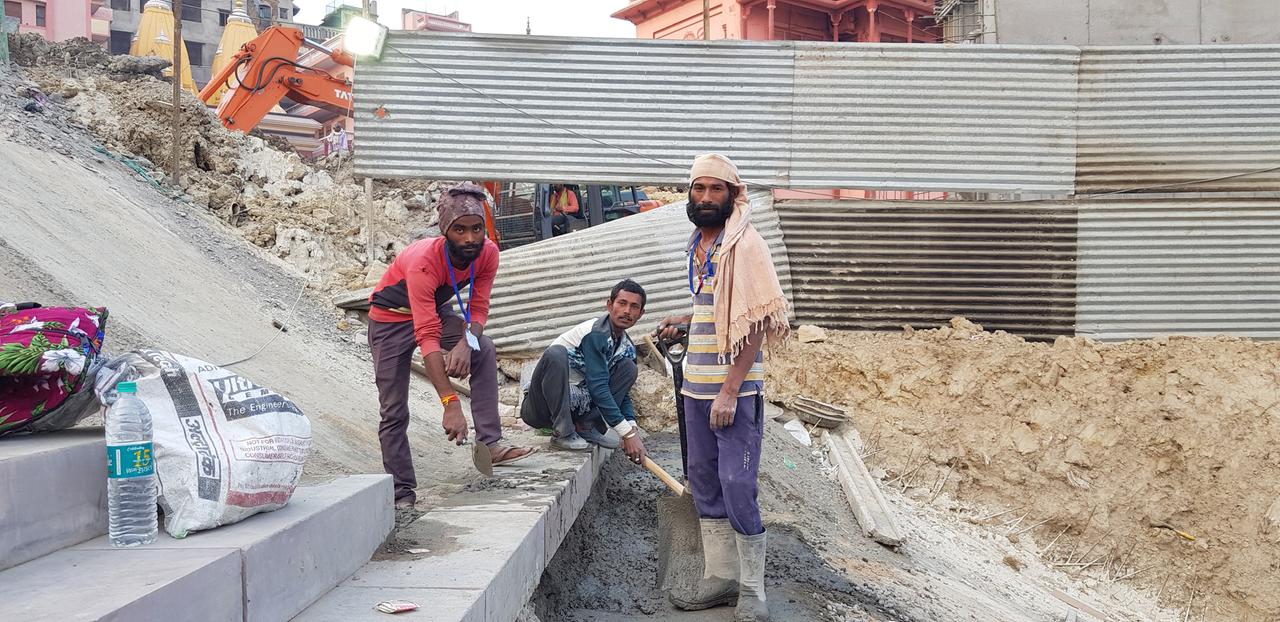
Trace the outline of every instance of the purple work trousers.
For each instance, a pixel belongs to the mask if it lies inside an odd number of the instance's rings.
[[[415,340],[413,322],[381,322],[369,320],[368,337],[375,369],[375,382],[378,388],[381,420],[379,427],[379,436],[385,472],[393,476],[396,499],[416,499],[416,480],[407,433],[409,419],[408,396],[412,356],[418,345]],[[502,438],[498,407],[496,348],[488,336],[480,336],[480,350],[472,352],[470,385],[472,416],[476,440],[492,446]],[[462,339],[466,323],[457,315],[441,314],[441,348],[447,352]]]
[[[717,431],[710,428],[710,414],[713,400],[684,397],[688,460],[688,480],[699,516],[703,518],[727,518],[737,533],[745,535],[757,535],[764,532],[757,499],[758,474],[763,432],[763,401],[759,395],[739,397],[733,424]]]

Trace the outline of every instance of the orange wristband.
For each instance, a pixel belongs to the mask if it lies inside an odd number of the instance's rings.
[[[460,400],[457,394],[449,394],[440,398],[441,403],[446,406],[452,402]]]

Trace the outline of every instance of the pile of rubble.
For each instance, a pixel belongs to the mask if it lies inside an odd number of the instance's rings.
[[[76,131],[86,129],[109,155],[123,160],[177,196],[218,216],[254,244],[268,250],[306,274],[323,289],[334,291],[364,287],[379,277],[388,262],[416,236],[433,234],[436,221],[434,206],[443,182],[375,182],[371,202],[353,175],[351,158],[336,155],[317,163],[308,163],[274,139],[228,131],[215,119],[211,110],[190,93],[182,92],[179,136],[180,178],[175,182],[168,175],[173,156],[172,84],[159,73],[170,64],[162,59],[108,55],[101,47],[82,39],[53,44],[31,33],[10,36],[13,61],[22,67],[6,78],[5,93],[21,99],[0,113],[11,140],[27,140],[45,147],[71,150],[65,139],[76,141]],[[68,129],[56,134],[22,131],[39,115],[40,123]],[[368,212],[374,211],[373,242],[368,241]]]
[[[892,487],[920,500],[947,498],[981,508],[982,522],[1004,525],[1008,533],[1038,542],[1044,562],[1102,584],[1144,585],[1166,605],[1180,610],[1193,600],[1194,619],[1280,620],[1280,486],[1269,476],[1280,468],[1276,419],[1280,414],[1280,344],[1233,337],[1174,337],[1109,344],[1078,337],[1037,344],[955,318],[948,327],[894,334],[827,331],[768,361],[768,383],[775,398],[792,399],[800,395],[847,406],[868,448],[868,463]]]

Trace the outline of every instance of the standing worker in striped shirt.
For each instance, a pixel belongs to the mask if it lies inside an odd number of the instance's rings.
[[[750,206],[736,167],[725,155],[708,154],[697,157],[692,165],[687,213],[696,228],[688,247],[688,284],[694,301],[691,316],[665,318],[659,325],[664,337],[675,337],[677,324],[689,324],[689,344],[683,384],[689,485],[699,514],[704,555],[704,577],[695,587],[674,590],[670,596],[674,605],[686,610],[697,610],[737,602],[734,620],[756,622],[769,619],[764,589],[766,538],[757,500],[757,479],[763,435],[763,346],[766,338],[777,344],[788,336],[787,305],[766,243],[750,223]]]

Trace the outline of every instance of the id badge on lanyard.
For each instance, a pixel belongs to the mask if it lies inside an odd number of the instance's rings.
[[[719,238],[717,236],[717,244],[707,250],[703,264],[706,270],[706,275],[698,273],[696,289],[694,284],[695,270],[694,266],[696,250],[701,240],[700,232],[694,242],[694,248],[689,252],[688,267],[688,279],[690,292],[695,296],[701,293],[705,281],[714,278],[714,265],[710,259],[714,249],[718,246]]]
[[[475,284],[475,266],[473,261],[471,265],[469,278],[470,284],[467,301],[464,306],[448,252],[446,244],[443,251],[449,277],[459,308],[462,313],[465,324],[464,337],[469,347],[474,351],[480,351],[480,346],[477,336],[472,332],[471,311],[471,301]]]

